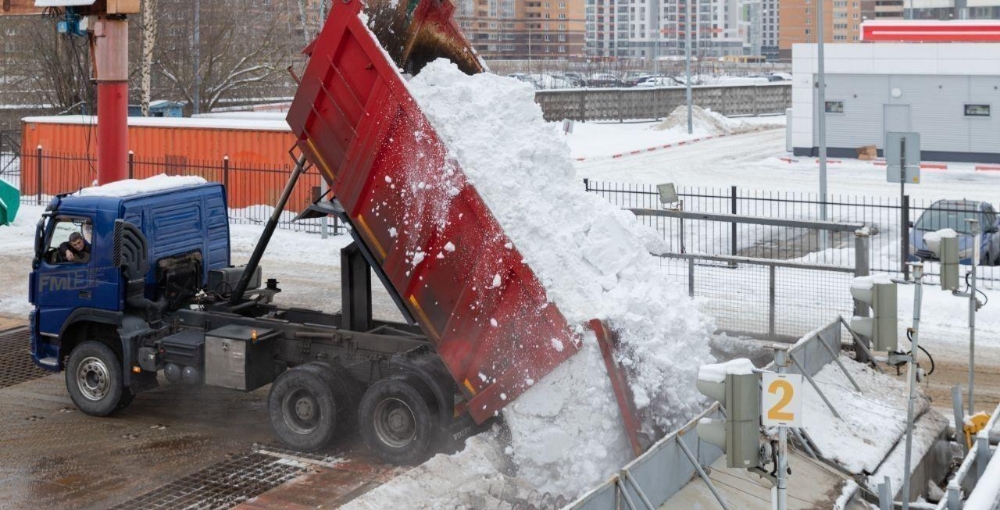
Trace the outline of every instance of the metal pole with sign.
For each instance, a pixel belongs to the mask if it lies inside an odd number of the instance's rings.
[[[786,345],[774,345],[775,353],[775,364],[779,373],[768,372],[762,373],[762,424],[766,427],[777,426],[779,430],[779,444],[776,469],[777,481],[773,495],[773,509],[787,510],[787,480],[788,476],[787,437],[789,427],[802,427],[804,422],[802,413],[803,403],[801,396],[802,375],[785,373],[789,362]]]
[[[903,214],[906,199],[905,190],[905,183],[920,184],[920,134],[907,132],[886,132],[885,153],[887,168],[887,181],[891,183],[898,182],[901,186],[901,219],[900,223],[901,251],[901,271],[904,275],[904,278],[908,277],[909,271],[908,261],[909,257],[909,219],[908,214]]]

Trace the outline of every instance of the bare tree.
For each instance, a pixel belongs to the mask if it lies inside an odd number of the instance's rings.
[[[55,19],[37,19],[37,28],[23,32],[24,43],[34,49],[22,63],[30,90],[36,95],[38,103],[50,105],[59,113],[94,111],[95,97],[95,87],[91,79],[91,64],[89,44],[87,38],[57,34]]]
[[[158,27],[157,0],[145,0],[142,5],[141,27],[142,39],[142,51],[139,71],[140,75],[141,108],[142,116],[149,116],[149,107],[152,91],[152,77],[154,52]]]
[[[191,53],[187,48],[190,44],[188,35],[194,27],[190,18],[172,20],[168,44],[162,45],[155,51],[154,68],[158,75],[163,78],[166,92],[193,105],[197,99],[199,111],[209,111],[227,99],[252,96],[268,89],[283,90],[284,95],[290,92],[281,76],[290,56],[287,28],[288,5],[274,2],[267,8],[248,0],[214,0],[203,5],[200,15],[200,30],[199,59],[197,70],[200,80],[195,79],[195,67]],[[233,13],[240,13],[241,19],[253,21],[247,24],[234,22]],[[176,11],[165,4],[160,6],[161,12]],[[187,1],[165,0],[170,4],[185,5]]]

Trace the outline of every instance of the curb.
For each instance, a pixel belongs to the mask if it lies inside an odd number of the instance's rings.
[[[722,138],[728,136],[727,134],[721,134],[710,136],[697,138],[648,148],[629,151],[630,152],[617,153],[610,156],[611,159],[619,159],[626,156],[642,154],[655,151],[669,149],[676,147],[692,144],[717,138]],[[596,156],[591,158],[583,157],[575,158],[575,161],[585,161],[589,159],[603,159],[609,156]]]

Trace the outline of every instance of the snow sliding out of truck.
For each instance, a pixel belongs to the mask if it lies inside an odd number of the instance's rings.
[[[390,463],[411,463],[423,459],[443,441],[467,435],[579,349],[579,335],[545,294],[545,290],[423,115],[406,88],[399,67],[414,73],[435,54],[448,56],[469,73],[481,71],[480,63],[449,17],[453,8],[447,1],[422,0],[410,14],[402,3],[394,18],[412,19],[408,38],[381,45],[364,21],[360,0],[337,1],[321,34],[307,50],[311,57],[288,115],[301,155],[273,215],[247,266],[231,265],[225,190],[218,184],[166,179],[157,184],[116,183],[54,199],[38,226],[34,270],[30,277],[32,357],[41,368],[65,371],[67,388],[75,404],[88,414],[105,416],[127,407],[137,393],[156,386],[160,372],[170,382],[209,385],[248,391],[272,384],[267,402],[276,436],[294,449],[315,450],[358,427],[366,444]],[[329,182],[334,200],[313,205],[312,214],[337,214],[349,227],[355,242],[341,252],[342,311],[332,314],[278,306],[272,301],[280,290],[275,280],[263,280],[259,262],[297,178],[310,164]],[[373,271],[395,301],[406,323],[383,322],[372,318],[371,275]],[[90,260],[65,260],[59,247],[76,231],[89,242]],[[623,411],[627,411],[626,386],[617,375],[616,387]],[[606,328],[595,321],[587,326],[606,339]],[[403,60],[394,64],[385,50]]]

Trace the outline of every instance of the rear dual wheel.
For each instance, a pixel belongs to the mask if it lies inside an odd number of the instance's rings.
[[[343,366],[322,362],[312,362],[292,368],[279,376],[272,385],[268,398],[269,412],[272,425],[278,438],[291,448],[301,451],[315,451],[323,448],[337,437],[349,434],[353,426],[360,390],[350,373]]]
[[[439,422],[436,410],[431,404],[433,400],[422,384],[413,377],[393,376],[378,381],[369,387],[362,398],[358,413],[360,433],[368,448],[387,462],[394,464],[414,464],[425,460],[433,451],[439,431]]]

